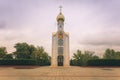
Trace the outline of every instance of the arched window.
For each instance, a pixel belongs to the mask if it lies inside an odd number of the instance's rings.
[[[58,41],[58,45],[61,46],[63,46],[63,39],[59,39]]]

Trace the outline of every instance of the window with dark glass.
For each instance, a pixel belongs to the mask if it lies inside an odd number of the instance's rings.
[[[63,47],[58,47],[58,54],[63,54]]]
[[[58,45],[61,46],[63,45],[63,39],[59,39],[58,41]]]

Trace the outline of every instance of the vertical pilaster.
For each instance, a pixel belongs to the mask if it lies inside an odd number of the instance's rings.
[[[58,57],[57,52],[57,39],[56,35],[53,35],[52,38],[52,59],[51,63],[52,61],[51,66],[56,67],[57,65],[57,55]]]
[[[65,36],[64,41],[64,58],[65,56],[64,60],[64,64],[65,68],[67,66],[69,66],[69,36]]]

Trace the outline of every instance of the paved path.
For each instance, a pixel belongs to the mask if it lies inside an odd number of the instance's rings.
[[[94,68],[96,67],[92,68],[78,67],[58,67],[54,68],[50,67],[38,67],[34,68],[30,67],[21,67],[23,68],[19,67],[0,67],[0,80],[120,80],[120,68]],[[30,69],[27,69],[28,68]]]

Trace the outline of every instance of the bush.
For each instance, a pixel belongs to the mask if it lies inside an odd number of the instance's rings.
[[[95,60],[89,60],[87,63],[88,66],[120,66],[120,60],[118,59],[97,59]]]

